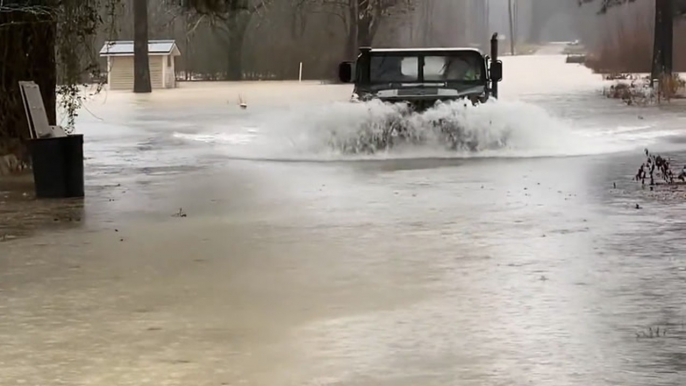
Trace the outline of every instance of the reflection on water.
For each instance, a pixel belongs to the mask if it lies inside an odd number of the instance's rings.
[[[685,385],[686,317],[685,205],[682,192],[642,191],[630,180],[643,158],[642,151],[574,157],[502,157],[397,157],[331,162],[259,162],[255,158],[279,158],[262,152],[251,161],[231,157],[236,145],[257,153],[267,148],[216,139],[242,133],[242,127],[278,135],[286,116],[301,114],[304,107],[295,102],[279,102],[263,85],[254,85],[247,115],[229,102],[240,90],[199,93],[193,109],[183,109],[172,93],[160,93],[131,111],[101,112],[110,126],[91,126],[88,167],[91,223],[108,220],[107,231],[94,234],[79,231],[0,244],[0,316],[0,342],[11,349],[0,351],[2,384],[43,384],[59,380],[66,384],[205,385],[629,385]],[[509,58],[502,93],[515,106],[543,106],[531,119],[508,109],[512,121],[551,124],[572,121],[567,130],[583,133],[592,145],[616,139],[639,150],[647,138],[659,140],[683,160],[683,144],[673,143],[661,131],[679,134],[680,114],[641,110],[641,121],[630,108],[620,109],[609,101],[592,102],[597,82],[582,68],[563,65],[564,57]],[[304,85],[293,86],[296,101],[308,100],[318,108],[350,91],[344,88]],[[133,222],[129,213],[155,213],[156,222]],[[134,96],[116,96],[118,107]],[[188,218],[171,217],[182,206]],[[178,95],[196,95],[182,88]],[[270,111],[259,103],[280,108]]]
[[[0,233],[0,242],[10,241],[20,237],[28,235],[36,231],[40,231],[60,229],[79,229],[86,220],[86,216],[83,198],[77,198],[61,200],[36,200],[34,194],[34,188],[32,179],[30,175],[23,175],[10,179],[5,179],[0,186]]]

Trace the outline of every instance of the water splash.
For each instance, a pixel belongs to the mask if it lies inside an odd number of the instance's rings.
[[[365,103],[335,103],[309,108],[302,107],[262,112],[251,117],[249,126],[240,123],[214,128],[213,132],[191,134],[177,133],[175,137],[221,145],[223,150],[229,157],[260,159],[317,160],[433,157],[527,157],[568,156],[599,154],[633,149],[637,145],[609,135],[598,135],[599,127],[580,127],[571,122],[555,117],[539,106],[519,101],[492,101],[477,106],[461,101],[444,103],[422,113],[413,113],[403,105],[373,101]],[[411,137],[423,139],[388,149],[375,149],[369,153],[369,143],[376,141],[388,128],[400,125]],[[444,137],[435,135],[437,123],[443,127],[459,128],[461,137],[458,146],[447,146]]]

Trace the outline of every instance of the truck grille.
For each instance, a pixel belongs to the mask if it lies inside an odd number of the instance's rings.
[[[423,96],[428,95],[426,96],[438,95],[438,88],[424,88],[418,89],[414,88],[416,89],[402,89],[398,90],[398,95],[401,96]]]

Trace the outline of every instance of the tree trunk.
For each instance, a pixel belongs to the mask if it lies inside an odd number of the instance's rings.
[[[27,138],[29,131],[18,83],[20,81],[34,81],[40,88],[49,124],[54,125],[56,121],[56,66],[55,49],[56,27],[48,15],[40,15],[27,12],[0,12],[0,25],[7,24],[0,28],[0,96],[0,138]],[[45,0],[39,5],[50,6],[49,0]]]
[[[488,22],[487,5],[485,0],[477,0],[476,3],[472,3],[473,7],[472,16],[475,27],[473,30],[474,35],[469,43],[473,44],[477,44],[484,50],[488,49],[490,42],[490,36],[488,30]]]
[[[352,21],[351,24],[348,28],[346,39],[345,50],[345,56],[346,60],[353,60],[356,58],[358,49],[357,44],[357,35],[356,24]]]
[[[429,0],[426,0],[423,4],[420,15],[421,19],[420,25],[422,26],[421,33],[421,43],[420,43],[422,47],[428,47],[432,45],[433,37],[431,25],[433,8],[433,2]]]
[[[661,11],[660,0],[656,0],[656,5],[654,11],[655,12],[654,19],[654,38],[652,58],[651,67],[651,86],[653,86],[656,79],[659,79],[661,70],[661,43],[663,40],[662,36],[661,19]]]
[[[134,0],[134,93],[148,93],[152,92],[151,85],[149,60],[148,45],[148,7],[147,0]]]
[[[663,75],[671,77],[672,76],[673,62],[673,46],[674,24],[674,13],[675,9],[673,0],[664,0],[664,8],[663,13],[664,17],[663,22],[663,40],[662,44],[663,60]]]
[[[382,17],[382,5],[371,3],[370,0],[359,0],[357,24],[357,43],[358,47],[371,47]]]
[[[652,79],[660,79],[665,76],[671,76],[673,64],[673,39],[674,9],[672,0],[656,0],[655,15],[654,38],[653,56],[651,74]]]
[[[229,48],[227,66],[227,80],[234,81],[238,81],[242,80],[243,76],[242,62],[243,54],[243,38],[236,35],[236,33],[232,33],[229,39]]]
[[[249,11],[243,10],[230,13],[226,27],[228,34],[228,42],[229,48],[227,66],[227,80],[234,81],[239,81],[243,79],[243,62],[244,44],[246,32],[252,15]]]
[[[371,47],[373,38],[371,28],[372,19],[369,15],[359,19],[357,39],[357,47]]]
[[[349,24],[348,24],[346,41],[345,52],[346,59],[351,60],[355,60],[359,48],[357,39],[358,31],[358,5],[357,0],[350,0],[350,2],[348,5],[348,10]]]
[[[535,44],[540,43],[541,39],[542,28],[543,28],[542,24],[543,12],[541,12],[542,6],[540,3],[532,4],[532,18],[530,23],[529,34],[529,42]]]
[[[515,45],[516,41],[514,24],[515,26],[514,5],[512,0],[508,0],[508,11],[509,31],[509,35],[511,55],[514,56],[515,54]]]

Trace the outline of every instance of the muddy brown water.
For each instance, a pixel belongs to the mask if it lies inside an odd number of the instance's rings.
[[[600,97],[601,81],[581,67],[564,64],[564,56],[506,58],[502,104],[478,113],[456,114],[474,127],[507,128],[515,135],[510,149],[488,149],[479,155],[449,155],[437,148],[370,157],[338,155],[324,148],[315,128],[338,129],[361,118],[361,111],[333,104],[348,97],[349,87],[308,84],[192,85],[143,97],[115,93],[89,107],[95,116],[82,117],[88,129],[87,193],[78,225],[45,230],[34,226],[31,236],[0,243],[0,384],[134,385],[683,385],[686,381],[686,259],[686,191],[671,188],[643,189],[632,178],[643,159],[643,147],[675,157],[675,164],[686,162],[682,110],[677,107],[638,109]],[[247,99],[249,108],[243,112],[234,103],[239,93]],[[173,217],[182,208],[187,217]]]

